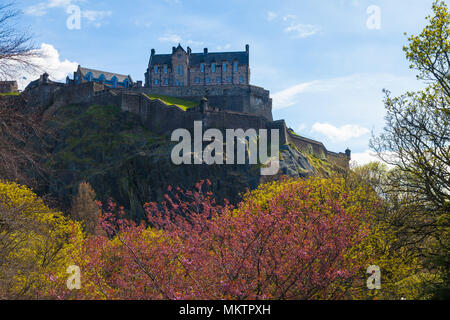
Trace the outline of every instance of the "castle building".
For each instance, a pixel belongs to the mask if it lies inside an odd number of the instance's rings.
[[[249,45],[246,45],[245,51],[233,52],[209,52],[206,47],[203,53],[192,53],[188,46],[186,51],[179,43],[178,47],[172,47],[172,54],[156,54],[152,48],[147,71],[145,74],[145,86],[150,88],[167,87],[218,86],[222,85],[250,84],[249,51]]]
[[[0,81],[0,93],[10,93],[17,92],[18,90],[18,86],[17,81]]]
[[[125,75],[113,73],[97,70],[85,68],[79,65],[77,69],[74,73],[74,79],[72,80],[67,77],[65,82],[68,84],[79,84],[89,82],[94,82],[101,83],[108,87],[113,88],[125,88],[125,89],[133,87],[134,83],[130,75]]]

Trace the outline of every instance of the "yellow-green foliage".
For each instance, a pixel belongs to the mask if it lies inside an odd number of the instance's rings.
[[[61,212],[57,212],[47,207],[41,199],[27,187],[6,181],[0,181],[0,243],[2,259],[0,263],[0,296],[7,298],[35,298],[44,297],[57,287],[62,285],[67,279],[66,268],[73,263],[70,258],[77,246],[84,239],[80,224],[65,217]]]
[[[190,108],[196,107],[200,104],[198,102],[194,101],[187,100],[169,96],[153,94],[149,94],[147,95],[151,100],[157,99],[161,100],[163,102],[168,105],[174,105],[180,108],[185,111]]]
[[[287,192],[295,186],[299,184],[308,189],[310,197],[304,201],[310,201],[311,205],[318,204],[325,204],[327,199],[333,199],[342,204],[347,212],[367,212],[361,217],[361,227],[367,226],[370,230],[369,234],[362,243],[348,251],[347,255],[352,258],[357,258],[366,267],[361,270],[359,281],[348,285],[348,299],[417,299],[420,295],[420,290],[424,275],[420,271],[420,264],[417,259],[408,255],[406,250],[392,246],[396,241],[394,230],[386,223],[378,220],[378,210],[382,210],[382,204],[376,193],[365,185],[350,184],[343,178],[335,176],[331,178],[311,178],[306,181],[299,179],[288,179],[282,182],[276,181],[261,186],[257,189],[244,195],[240,206],[234,213],[239,214],[245,210],[247,203],[256,203],[264,209],[270,208],[270,202],[276,194],[282,194]],[[381,290],[369,291],[366,282],[369,276],[365,269],[371,265],[378,265],[381,270]],[[333,216],[333,210],[331,206],[323,213]]]

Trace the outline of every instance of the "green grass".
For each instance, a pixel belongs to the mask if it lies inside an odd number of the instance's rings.
[[[298,134],[293,130],[289,128],[288,131],[294,135],[299,137],[303,137]]]
[[[0,96],[17,96],[21,94],[18,92],[9,92],[7,93],[0,93]]]
[[[174,97],[162,95],[152,94],[147,94],[147,96],[151,99],[158,99],[168,105],[175,105],[185,111],[190,108],[197,107],[199,104],[199,102],[188,100],[186,100]]]

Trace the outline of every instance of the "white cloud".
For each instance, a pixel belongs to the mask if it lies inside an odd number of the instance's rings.
[[[273,103],[273,109],[275,110],[289,107],[297,103],[297,99],[300,94],[308,91],[313,87],[319,83],[319,81],[311,81],[313,82],[301,83],[293,86],[283,90],[279,92],[277,92],[272,95]]]
[[[58,8],[62,8],[66,9],[70,6],[82,2],[86,2],[86,0],[47,0],[49,1],[39,3],[35,5],[28,7],[24,9],[24,13],[28,15],[37,16],[43,16],[47,14],[49,9]],[[111,11],[84,10],[83,10],[81,10],[81,16],[89,22],[94,24],[94,26],[99,27],[101,26],[101,20],[112,15]]]
[[[112,15],[112,12],[110,11],[101,11],[89,10],[85,10],[81,12],[82,17],[92,22],[108,17]]]
[[[194,46],[199,46],[204,44],[205,43],[201,41],[187,40],[186,43],[187,45]]]
[[[25,14],[37,16],[42,16],[47,14],[47,10],[50,8],[57,8],[59,7],[66,8],[74,2],[76,2],[76,0],[75,1],[71,0],[49,0],[46,2],[41,2],[35,5],[28,7],[24,9]]]
[[[409,77],[397,76],[390,74],[353,74],[348,76],[335,78],[317,80],[296,84],[273,94],[273,109],[276,110],[290,107],[296,105],[301,105],[302,95],[308,93],[313,93],[322,95],[326,93],[335,100],[342,99],[346,100],[348,105],[354,104],[355,108],[359,105],[371,105],[376,96],[376,104],[380,103],[383,106],[380,95],[383,88],[390,88],[395,89],[399,87],[416,87],[418,83],[414,78]],[[401,90],[396,90],[401,93]]]
[[[181,43],[181,36],[180,36],[176,34],[166,34],[166,35],[159,37],[158,40],[162,42],[180,43]]]
[[[345,142],[351,139],[360,137],[371,132],[368,129],[358,125],[346,125],[339,127],[334,126],[328,123],[324,123],[316,122],[312,127],[312,132],[316,132],[322,134],[334,142]]]
[[[294,34],[294,38],[306,38],[315,34],[320,31],[320,27],[309,24],[293,23],[292,23],[288,27],[283,30],[287,33],[292,33]]]
[[[31,81],[38,79],[41,73],[46,72],[49,74],[51,79],[57,81],[65,81],[66,76],[74,72],[78,68],[78,63],[67,60],[61,60],[58,50],[54,46],[50,44],[42,43],[41,48],[37,50],[41,55],[41,57],[36,58],[31,61],[38,66],[42,70],[33,72],[27,72],[20,75],[20,79],[18,79],[19,88],[22,89]],[[22,79],[25,77],[27,79]]]
[[[286,14],[283,18],[283,22],[284,20],[285,22],[291,20],[296,20],[297,18],[297,16],[296,15],[288,14],[287,16]]]
[[[277,18],[278,15],[275,12],[269,11],[267,13],[267,19],[269,22],[272,21]]]
[[[204,42],[200,41],[190,40],[192,39],[186,40],[184,40],[180,35],[172,33],[167,33],[157,39],[162,42],[167,42],[175,44],[182,43],[186,43],[186,45],[193,46],[199,46],[204,44]]]
[[[217,50],[221,51],[230,49],[231,48],[231,44],[227,43],[229,44],[227,44],[223,46],[217,46]]]
[[[367,164],[371,162],[381,162],[380,160],[374,152],[370,150],[367,150],[361,153],[352,153],[351,158],[351,159],[355,164],[360,166],[363,165]]]

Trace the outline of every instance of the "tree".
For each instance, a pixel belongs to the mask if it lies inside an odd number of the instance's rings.
[[[0,4],[0,80],[13,79],[22,71],[38,70],[39,68],[33,61],[33,59],[40,56],[34,45],[31,43],[32,37],[26,32],[20,31],[18,30],[15,22],[20,15],[20,11],[15,9],[14,10],[14,3]]]
[[[19,96],[17,99],[0,99],[0,178],[12,181],[18,181],[27,185],[36,185],[36,180],[43,179],[45,170],[40,160],[45,153],[45,145],[44,132],[40,117],[37,113],[33,113],[25,109],[26,102]],[[31,42],[31,36],[24,32],[17,30],[16,20],[20,17],[20,11],[14,9],[13,3],[0,4],[0,80],[17,78],[22,70],[39,69],[32,60],[40,55]]]
[[[405,232],[411,235],[405,243],[411,245],[418,256],[425,255],[430,263],[428,266],[440,274],[439,280],[432,285],[438,293],[435,297],[449,297],[450,292],[448,271],[450,267],[449,249],[450,217],[450,71],[450,18],[445,1],[435,1],[433,5],[434,16],[426,19],[430,22],[420,35],[409,37],[409,45],[404,48],[407,58],[411,63],[411,67],[419,72],[418,79],[426,81],[429,85],[425,90],[417,92],[409,92],[399,97],[391,97],[390,91],[385,91],[386,97],[384,101],[387,112],[386,125],[382,134],[372,139],[371,145],[381,159],[395,168],[390,173],[386,184],[387,192],[394,195],[400,205],[402,214],[407,224],[402,225]]]
[[[78,187],[78,193],[74,198],[72,202],[71,213],[71,217],[75,220],[83,222],[85,230],[88,234],[95,234],[99,232],[99,226],[100,210],[95,199],[96,195],[90,184],[86,182],[81,182]]]
[[[367,250],[372,233],[371,226],[371,213],[378,205],[378,199],[361,188],[351,191],[343,179],[288,179],[267,184],[245,195],[243,201],[235,208],[226,203],[222,207],[216,204],[211,193],[205,191],[207,181],[201,181],[193,192],[169,188],[165,203],[147,203],[148,222],[139,224],[124,219],[123,209],[111,202],[104,209],[102,224],[109,236],[101,235],[88,238],[75,262],[83,271],[83,286],[79,292],[62,291],[58,294],[66,298],[87,299],[340,299],[362,297],[361,290],[367,290],[365,269],[373,262],[384,262],[376,259],[377,250]],[[381,242],[385,233],[378,237]],[[370,242],[370,248],[376,247]]]
[[[44,127],[40,114],[27,111],[24,104],[19,99],[13,103],[0,99],[0,178],[12,181],[16,181],[31,186],[36,186],[39,180],[45,180],[50,168],[45,167],[41,160],[48,154],[47,146],[48,146],[47,140],[49,133]]]
[[[55,289],[65,284],[66,277],[66,268],[73,263],[69,258],[77,253],[77,249],[83,240],[83,235],[80,224],[67,219],[64,215],[49,208],[28,187],[5,181],[0,181],[0,299],[36,299],[55,296]]]

